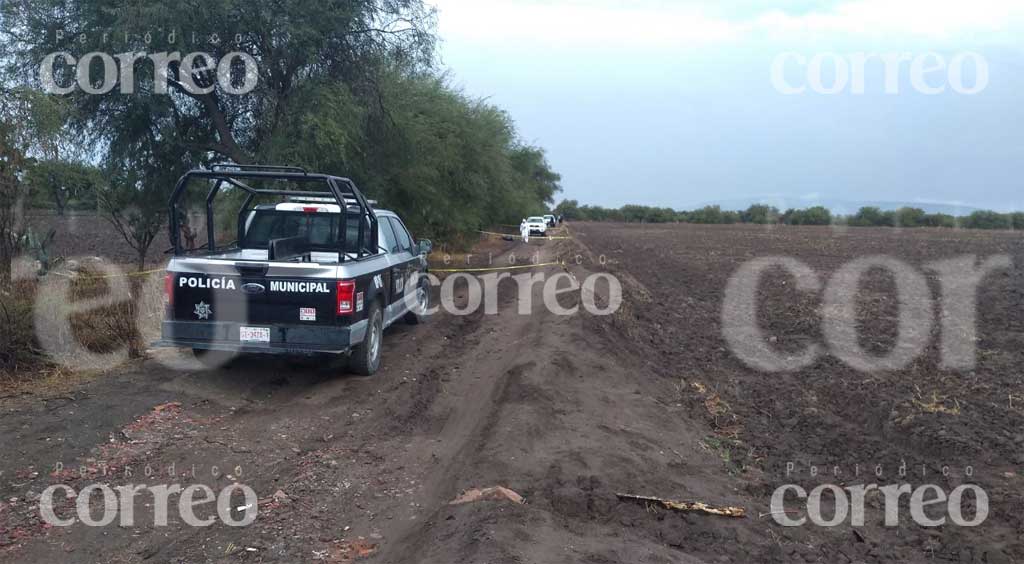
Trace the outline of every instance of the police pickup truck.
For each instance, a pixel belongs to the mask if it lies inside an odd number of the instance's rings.
[[[383,330],[398,319],[417,324],[429,310],[429,284],[419,275],[426,271],[430,240],[415,241],[400,218],[393,212],[374,208],[350,179],[308,172],[300,168],[254,165],[217,165],[211,169],[189,171],[179,181],[170,200],[170,234],[173,256],[168,265],[165,282],[165,318],[158,346],[191,348],[199,360],[214,364],[239,353],[348,355],[350,370],[368,376],[380,368]],[[198,251],[183,248],[181,233],[186,205],[205,202],[207,241]],[[241,203],[237,213],[237,240],[219,247],[216,227],[214,202],[220,196]],[[197,198],[188,196],[188,189],[197,185],[206,190]],[[267,197],[276,201],[268,204],[256,202]]]

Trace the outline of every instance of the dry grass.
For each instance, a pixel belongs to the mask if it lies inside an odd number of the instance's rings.
[[[57,353],[55,358],[43,350],[35,325],[37,310],[68,319],[69,332],[54,337],[58,343],[76,342],[87,353],[111,353],[125,350],[129,359],[141,358],[145,352],[144,333],[151,331],[151,327],[139,328],[136,319],[142,318],[148,326],[150,319],[159,319],[149,310],[162,308],[162,302],[145,285],[147,280],[128,278],[126,298],[104,306],[78,311],[82,301],[104,297],[116,287],[107,280],[83,273],[69,281],[68,292],[44,291],[37,280],[20,280],[9,295],[0,295],[0,363],[0,393],[23,392],[27,383],[33,392],[60,382],[67,383],[79,375],[87,377],[94,373],[83,359],[76,358],[71,347]]]
[[[3,329],[0,333],[0,378],[7,381],[13,373],[37,371],[44,366],[34,335],[32,308],[32,298],[35,294],[33,285],[18,281],[9,294],[0,292],[0,325]]]
[[[917,397],[911,401],[924,413],[938,413],[956,416],[961,415],[961,407],[959,401],[955,398],[950,398],[946,396],[941,396],[936,392],[933,391],[930,398],[926,400],[918,389]]]

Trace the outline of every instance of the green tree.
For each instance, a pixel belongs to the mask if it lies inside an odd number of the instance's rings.
[[[172,148],[162,152],[158,146],[129,153],[143,156],[154,161],[143,163],[131,157],[108,164],[105,171],[106,181],[99,184],[96,192],[100,210],[126,243],[136,254],[136,266],[139,271],[144,270],[149,249],[166,224],[167,207],[166,186],[173,186],[178,178],[191,166],[180,159],[180,153]]]
[[[648,220],[653,223],[668,223],[676,221],[676,213],[673,209],[665,207],[655,207],[650,210]]]
[[[648,217],[648,210],[645,206],[633,205],[625,205],[619,209],[625,222],[633,222],[638,223],[647,221]]]
[[[58,216],[63,216],[66,208],[76,203],[94,209],[96,208],[96,193],[101,181],[101,173],[97,168],[82,163],[57,160],[40,160],[27,172],[26,181],[30,186],[35,204],[52,205]]]
[[[530,200],[543,204],[547,207],[554,202],[554,196],[561,191],[560,181],[561,177],[558,173],[554,172],[549,164],[544,150],[540,148],[526,145],[516,144],[510,148],[510,155],[512,167],[517,174],[517,180],[523,183],[522,187],[532,192]]]
[[[979,229],[1013,229],[1013,224],[1012,218],[1007,214],[1003,214],[989,210],[979,210],[972,213],[963,220],[963,225],[968,228]]]
[[[926,214],[923,209],[908,207],[901,207],[894,212],[894,217],[893,224],[896,226],[909,228],[918,227],[924,225],[924,219]]]
[[[19,143],[12,122],[0,115],[0,292],[9,291],[11,284],[13,260],[18,250],[22,226],[22,219],[21,215],[25,193],[25,188],[22,180],[27,162],[23,145]]]
[[[339,82],[376,97],[376,74],[383,64],[399,63],[408,67],[431,65],[435,40],[433,10],[419,0],[297,0],[285,3],[274,0],[216,0],[183,7],[179,1],[157,0],[126,5],[118,0],[37,0],[3,3],[4,38],[10,45],[12,70],[31,82],[46,54],[66,51],[77,59],[90,52],[208,53],[212,60],[199,59],[192,69],[173,59],[168,60],[166,82],[151,60],[134,62],[134,95],[124,96],[120,87],[99,95],[77,89],[67,95],[78,111],[80,128],[91,127],[95,135],[113,143],[133,144],[156,131],[176,130],[178,139],[196,156],[227,159],[241,163],[251,162],[270,138],[310,82]],[[244,96],[235,95],[218,79],[215,64],[231,53],[244,53],[256,61],[256,87]],[[75,67],[56,64],[55,81],[60,87],[75,83]],[[234,89],[243,87],[246,68],[237,57],[231,70]],[[91,81],[102,81],[102,65],[91,65]]]
[[[167,90],[152,61],[142,59],[133,65],[135,93],[126,97],[117,88],[105,94],[87,94],[78,88],[67,96],[75,110],[69,118],[74,130],[90,134],[105,168],[118,169],[131,162],[140,178],[160,178],[167,163],[195,166],[219,162],[291,164],[352,178],[372,197],[402,214],[417,233],[445,237],[493,223],[517,221],[524,215],[544,211],[559,190],[559,179],[541,149],[522,143],[508,114],[490,104],[464,96],[434,72],[434,11],[422,0],[292,0],[217,0],[195,4],[183,11],[179,2],[160,0],[126,6],[118,0],[42,0],[3,4],[3,15],[19,35],[46,38],[29,45],[8,31],[10,72],[30,84],[45,53],[67,51],[77,58],[88,52],[207,52],[214,63],[237,51],[255,60],[255,88],[238,96],[230,90],[248,78],[239,58],[230,69],[232,82],[226,88],[213,69],[189,69],[181,60],[167,62]],[[54,77],[60,86],[74,83],[73,68],[58,63]],[[161,199],[169,192],[174,182],[163,182]],[[148,225],[160,218],[155,209],[153,217],[139,223]],[[93,65],[95,81],[102,65]]]
[[[19,87],[9,88],[0,83],[0,291],[10,289],[13,260],[20,250],[25,238],[23,215],[25,201],[30,195],[30,186],[26,179],[35,163],[34,154],[39,154],[46,141],[51,138],[54,123],[59,122],[54,117],[55,109],[54,98],[30,89]]]
[[[861,207],[855,215],[850,218],[849,224],[853,226],[867,227],[870,226],[890,226],[892,225],[887,216],[880,208],[869,206],[867,207]]]
[[[788,209],[782,217],[783,222],[790,225],[830,225],[832,222],[832,214],[828,209],[822,206],[816,206],[806,209]]]
[[[67,52],[77,59],[90,52],[205,53],[194,69],[171,57],[166,67],[166,81],[151,59],[138,60],[129,69],[117,58],[118,76],[134,73],[134,80],[104,93],[89,93],[77,87],[65,96],[73,111],[68,114],[72,131],[83,135],[106,169],[122,170],[126,162],[137,168],[132,175],[148,180],[160,178],[159,193],[145,194],[154,201],[165,201],[174,184],[160,168],[169,162],[196,165],[227,160],[245,164],[272,153],[282,121],[292,116],[291,108],[323,99],[309,93],[322,83],[360,93],[367,102],[378,99],[377,74],[383,65],[400,64],[410,69],[431,64],[433,47],[433,11],[418,0],[317,1],[299,0],[282,4],[275,0],[217,0],[188,6],[167,0],[126,5],[118,0],[41,0],[0,4],[0,18],[7,24],[0,34],[6,75],[24,84],[38,85],[40,64],[48,53]],[[256,62],[256,88],[241,96],[230,91],[245,84],[245,66],[235,57],[228,89],[219,79],[214,64],[233,52],[245,53]],[[127,205],[126,196],[142,197],[141,190],[117,189],[117,184],[133,184],[122,174],[104,192],[106,213],[114,211],[110,204]],[[144,219],[134,215],[133,224],[150,226],[167,214],[141,200],[130,203],[135,214],[152,212]],[[53,70],[58,86],[75,85],[75,67],[58,63]],[[323,154],[328,133],[317,130],[318,137],[301,140]],[[89,81],[100,83],[103,65],[91,64]],[[121,93],[123,86],[135,89],[131,96]]]
[[[723,216],[720,206],[715,205],[713,206],[706,206],[690,213],[690,221],[694,223],[705,224],[718,224],[723,223]]]
[[[557,215],[564,216],[564,219],[569,220],[575,220],[582,219],[580,213],[579,205],[577,200],[564,199],[554,208],[553,213]]]
[[[781,214],[779,210],[773,206],[756,204],[750,206],[744,211],[740,213],[740,219],[743,223],[766,224],[773,224],[778,222]]]
[[[364,190],[383,204],[399,212],[417,232],[444,239],[494,223],[518,223],[524,216],[545,212],[558,188],[558,175],[551,171],[541,151],[523,144],[518,140],[513,123],[505,112],[483,101],[469,98],[448,85],[444,79],[426,74],[406,74],[391,72],[381,80],[382,102],[368,108],[364,147],[348,156],[351,175]]]
[[[953,228],[957,227],[957,219],[952,215],[940,213],[935,213],[933,214],[925,214],[921,221],[921,225],[929,227],[938,227]]]

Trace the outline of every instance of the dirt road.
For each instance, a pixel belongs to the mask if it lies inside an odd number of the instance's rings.
[[[678,562],[719,561],[715,545],[743,538],[748,528],[721,520],[650,511],[615,499],[617,491],[744,505],[716,458],[705,455],[699,442],[704,433],[676,402],[671,382],[646,377],[627,347],[582,315],[561,317],[547,312],[536,285],[532,312],[520,315],[515,284],[503,281],[498,315],[438,315],[422,326],[396,326],[387,334],[384,370],[370,379],[340,375],[338,368],[248,358],[220,371],[172,370],[152,360],[43,401],[36,398],[11,399],[3,408],[0,439],[4,507],[0,514],[0,535],[6,560],[24,562],[251,562],[348,561],[361,552],[379,562]],[[59,481],[79,490],[90,483],[131,484],[206,483],[216,492],[236,480],[254,488],[260,499],[258,519],[249,527],[188,527],[172,510],[168,526],[152,526],[151,505],[137,507],[134,525],[47,527],[39,521],[36,500],[47,484]],[[524,496],[527,503],[483,502],[452,506],[447,503],[467,488],[502,485]],[[57,515],[71,515],[74,507],[58,498]],[[743,544],[756,552],[769,541],[749,540]],[[521,243],[509,243],[506,251],[527,253]],[[528,251],[555,252],[537,242]],[[65,466],[61,475],[51,476],[58,462]]]

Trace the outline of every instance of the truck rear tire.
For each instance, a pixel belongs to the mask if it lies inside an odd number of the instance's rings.
[[[367,376],[375,374],[380,366],[383,335],[383,315],[379,302],[374,301],[369,307],[367,314],[367,330],[363,341],[353,349],[350,359],[350,369],[357,374]]]

